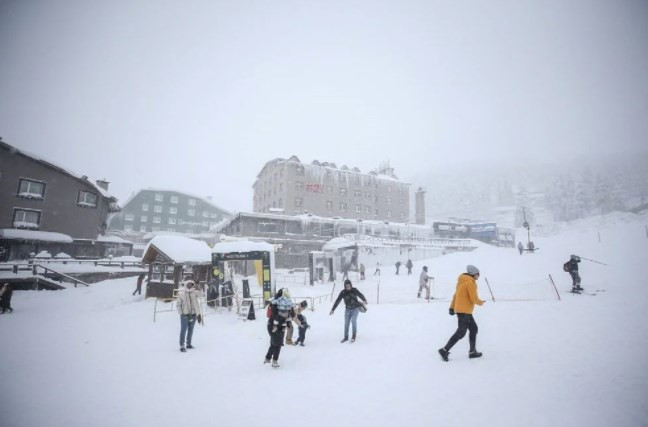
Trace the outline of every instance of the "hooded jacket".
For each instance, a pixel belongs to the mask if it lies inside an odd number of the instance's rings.
[[[485,304],[483,300],[479,299],[477,292],[477,286],[474,277],[466,273],[459,275],[455,293],[450,306],[456,313],[468,314],[472,314],[474,309],[474,304],[481,305]]]
[[[181,288],[178,293],[176,304],[177,311],[181,315],[196,315],[200,314],[200,306],[195,288],[187,289],[185,288],[184,290]]]
[[[358,300],[358,298],[367,303],[365,296],[356,288],[353,287],[349,290],[345,289],[341,291],[336,300],[333,306],[332,310],[334,311],[337,307],[342,299],[344,299],[346,309],[353,309],[361,306]]]

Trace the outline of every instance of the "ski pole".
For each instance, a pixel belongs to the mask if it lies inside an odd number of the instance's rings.
[[[487,279],[488,278],[485,278],[485,282],[486,282],[488,288],[491,295],[492,301],[495,302],[495,299],[493,294],[489,283]]]
[[[608,264],[605,264],[605,263],[590,259],[580,256],[579,257],[580,259],[587,260],[591,262],[597,263],[603,265],[608,266]]]

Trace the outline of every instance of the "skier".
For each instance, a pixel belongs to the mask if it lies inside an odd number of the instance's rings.
[[[278,360],[280,353],[287,321],[294,316],[294,304],[290,297],[289,290],[285,288],[279,290],[270,301],[271,314],[268,320],[267,329],[270,336],[270,345],[265,357],[264,364],[272,362],[272,367],[280,367]]]
[[[476,338],[478,331],[478,327],[472,315],[475,304],[482,306],[485,302],[478,297],[476,281],[478,280],[480,274],[478,268],[472,265],[468,265],[465,273],[461,274],[458,279],[456,290],[449,309],[449,314],[453,315],[457,314],[458,322],[458,327],[456,331],[449,340],[446,345],[438,350],[442,359],[447,362],[451,349],[458,341],[464,337],[467,331],[469,331],[469,341],[470,347],[469,354],[469,358],[478,358],[482,356],[482,353],[476,350]]]
[[[353,287],[350,280],[346,280],[344,283],[345,289],[342,290],[338,296],[329,314],[332,315],[340,302],[343,298],[346,307],[345,316],[344,337],[341,341],[341,343],[348,341],[348,336],[349,324],[352,323],[352,336],[351,343],[355,342],[357,331],[357,318],[361,307],[363,304],[357,299],[359,298],[364,302],[364,306],[368,305],[365,297],[358,289]]]
[[[2,309],[1,313],[4,314],[8,309],[11,314],[13,312],[13,308],[11,306],[11,300],[13,291],[12,286],[8,283],[4,283],[2,290],[0,290],[0,308]]]
[[[407,274],[410,275],[411,275],[413,266],[412,260],[410,259],[408,259],[406,263],[407,271],[408,269]]]
[[[193,281],[186,281],[185,284],[184,289],[179,289],[176,304],[177,311],[180,315],[181,324],[180,341],[180,352],[186,352],[186,349],[194,349],[191,343],[192,341],[193,331],[196,321],[202,324],[202,318],[200,304],[198,300],[197,292],[195,290],[195,285]],[[187,345],[185,349],[185,337]]]
[[[397,261],[395,265],[396,269],[396,275],[399,275],[399,269],[401,265],[401,262],[399,261]]]
[[[361,263],[360,266],[360,280],[365,280],[365,267],[363,263]]]
[[[523,244],[520,241],[517,246],[518,249],[521,256],[523,254],[524,248]]]
[[[137,280],[136,288],[134,292],[132,293],[133,297],[137,292],[140,296],[141,294],[142,284],[145,277],[145,273],[141,273],[143,274],[140,274]]]
[[[303,300],[298,306],[296,310],[296,317],[299,326],[298,331],[298,338],[294,345],[304,346],[304,343],[306,331],[310,326],[307,321],[306,317],[301,313],[306,310],[307,306],[307,300]]]
[[[579,269],[578,265],[581,261],[580,257],[576,255],[571,255],[570,260],[565,263],[563,267],[564,271],[568,272],[572,278],[572,293],[578,293],[584,290],[580,285],[581,281],[581,278],[579,274]]]
[[[419,281],[419,288],[417,296],[418,299],[419,297],[420,299],[422,290],[425,289],[426,291],[426,300],[430,300],[430,287],[428,283],[429,281],[428,270],[427,266],[423,266]],[[434,277],[431,278],[434,279]]]

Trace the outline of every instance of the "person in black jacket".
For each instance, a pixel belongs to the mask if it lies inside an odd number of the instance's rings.
[[[13,312],[13,308],[11,307],[12,289],[11,285],[9,283],[5,283],[3,287],[0,291],[0,307],[2,310],[3,315],[7,309],[10,313]]]
[[[330,315],[332,315],[340,302],[343,298],[346,307],[345,316],[344,337],[341,342],[342,343],[348,341],[348,335],[349,325],[351,322],[353,327],[352,332],[352,337],[351,342],[355,342],[357,331],[357,319],[361,306],[366,306],[367,300],[363,294],[357,289],[353,287],[350,280],[346,280],[344,283],[345,289],[340,292],[331,310]],[[364,303],[363,305],[358,299],[359,297]]]
[[[279,367],[278,359],[283,343],[284,335],[287,321],[295,316],[294,309],[294,304],[290,297],[288,289],[281,289],[276,293],[274,298],[270,300],[271,314],[267,324],[267,329],[270,336],[270,345],[265,357],[264,363],[268,363],[272,362],[272,367]]]
[[[573,285],[572,292],[578,292],[584,289],[580,286],[581,280],[579,273],[579,269],[578,265],[581,261],[580,257],[575,255],[571,255],[569,261],[564,265],[565,271],[569,272],[570,276],[572,277]]]

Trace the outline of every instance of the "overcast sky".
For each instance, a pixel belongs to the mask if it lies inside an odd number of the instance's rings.
[[[417,182],[429,169],[468,174],[471,167],[503,159],[516,163],[549,161],[557,156],[576,158],[587,153],[603,159],[612,154],[638,155],[648,144],[648,2],[615,0],[469,1],[216,1],[120,1],[0,0],[0,134],[5,142],[37,154],[83,175],[111,180],[111,192],[123,201],[141,187],[160,187],[214,196],[215,202],[230,210],[251,210],[253,180],[267,160],[296,155],[303,161],[331,161],[368,171],[388,159],[401,178],[430,189],[433,183]]]

